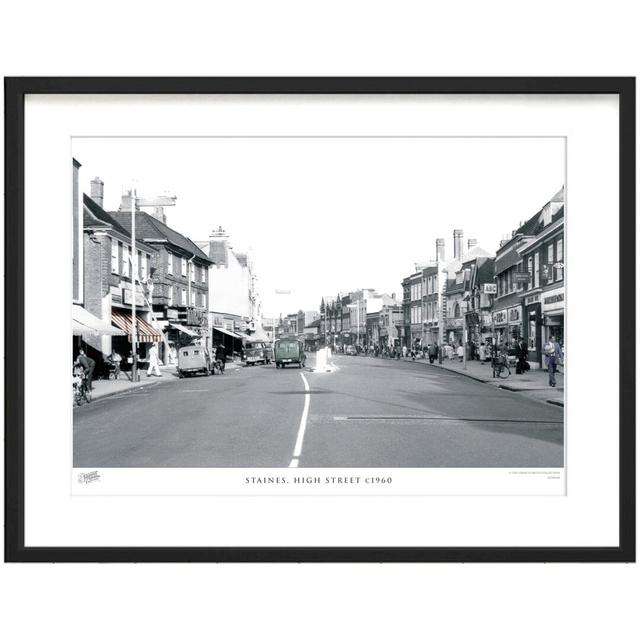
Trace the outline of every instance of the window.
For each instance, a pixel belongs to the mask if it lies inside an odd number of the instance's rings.
[[[554,283],[554,261],[553,242],[547,248],[547,265],[546,269],[547,273],[547,283]]]
[[[522,281],[517,281],[516,286],[517,291],[522,291],[524,286]],[[522,271],[522,262],[518,262],[516,266],[516,273],[518,273]]]
[[[456,318],[460,318],[461,316],[460,310],[460,306],[457,302],[454,307],[454,317]]]
[[[187,261],[185,257],[181,258],[181,275],[186,277],[187,275]]]
[[[197,266],[192,263],[189,263],[190,276],[190,280],[194,282],[196,281],[197,273]]]
[[[206,283],[206,276],[207,268],[203,266],[202,268],[201,266],[201,283]]]
[[[173,297],[173,288],[170,284],[168,287],[167,305],[172,307],[174,302]]]
[[[142,255],[142,252],[138,252],[139,276],[141,281],[147,281],[147,261],[148,257],[147,254]]]
[[[131,275],[130,269],[129,256],[129,248],[127,245],[123,245],[122,250],[122,258],[121,275],[128,277]]]
[[[117,242],[114,238],[111,241],[111,272],[117,274],[119,273],[119,248],[122,243]]]
[[[533,284],[534,288],[540,287],[540,253],[536,252],[534,255],[534,265]]]
[[[196,291],[192,289],[191,292],[191,298],[190,303],[192,307],[195,307],[196,305]]]
[[[174,271],[173,270],[173,256],[174,255],[169,252],[167,252],[167,272],[169,275],[173,275]]]
[[[187,304],[187,290],[184,288],[182,288],[181,291],[181,306],[186,306]]]
[[[556,272],[556,280],[563,280],[563,273],[564,269],[563,264],[563,239],[559,239],[556,244],[556,265],[557,263]]]
[[[530,281],[529,288],[533,288],[533,257],[529,256],[527,263],[527,269],[530,274]]]

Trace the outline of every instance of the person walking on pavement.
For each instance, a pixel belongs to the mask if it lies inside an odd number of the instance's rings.
[[[153,343],[149,350],[148,354],[149,364],[147,372],[147,377],[154,375],[158,377],[162,377],[159,366],[159,360],[157,344]]]
[[[93,391],[92,383],[93,375],[96,363],[93,359],[86,355],[85,351],[82,349],[80,349],[76,362],[80,364],[83,368],[85,373],[86,386],[89,391]]]
[[[215,351],[215,360],[220,363],[220,371],[224,373],[226,361],[226,352],[225,348],[223,344],[218,344]]]
[[[555,337],[551,335],[545,344],[543,348],[549,375],[549,384],[552,388],[556,386],[556,370],[562,354],[559,344],[555,341]]]
[[[438,355],[438,346],[435,342],[431,344],[430,343],[428,352],[429,360],[430,364],[434,364],[432,363],[437,359]]]
[[[402,348],[402,354],[403,358],[406,358],[407,356],[407,352],[408,350],[406,345],[403,345]]]
[[[526,343],[524,339],[520,338],[518,342],[517,353],[517,359],[516,373],[524,374],[529,370],[528,357],[528,348]]]
[[[118,352],[114,349],[112,352],[111,359],[114,369],[114,375],[116,380],[120,379],[120,374],[122,358]]]

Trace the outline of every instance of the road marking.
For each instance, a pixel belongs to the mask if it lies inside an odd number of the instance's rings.
[[[479,422],[515,423],[528,424],[563,424],[563,421],[524,418],[520,419],[506,418],[485,418],[463,417],[441,416],[417,415],[372,415],[364,416],[334,416],[333,421],[370,421],[386,420],[435,421]]]
[[[289,466],[292,467],[297,467],[299,461],[298,459],[301,453],[308,417],[310,401],[310,387],[304,373],[300,372],[305,388],[305,397],[304,406],[300,422],[292,460]]]

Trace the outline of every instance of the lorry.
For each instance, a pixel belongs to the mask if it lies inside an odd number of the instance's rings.
[[[288,364],[298,364],[300,369],[304,366],[306,359],[306,355],[304,351],[304,346],[302,342],[296,338],[282,338],[275,341],[274,346],[274,357],[277,368],[283,368]]]
[[[247,366],[252,365],[252,366],[259,362],[263,364],[269,364],[273,359],[273,350],[269,344],[261,340],[253,341],[247,340],[244,345],[243,360]]]

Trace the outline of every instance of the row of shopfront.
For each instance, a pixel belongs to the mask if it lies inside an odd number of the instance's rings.
[[[442,338],[444,342],[454,346],[464,343],[465,328],[468,340],[477,345],[495,343],[499,345],[509,345],[513,339],[523,339],[528,346],[530,363],[534,366],[543,364],[542,347],[552,335],[560,345],[564,345],[565,287],[561,286],[553,289],[529,292],[525,295],[506,296],[504,301],[498,300],[492,309],[468,312],[460,317],[446,318]],[[405,325],[401,341],[409,347],[424,346],[428,344],[440,342],[438,321],[428,323]]]

